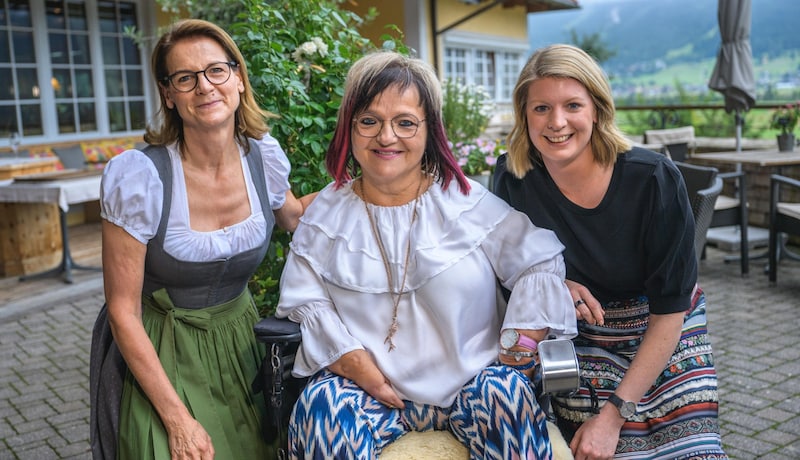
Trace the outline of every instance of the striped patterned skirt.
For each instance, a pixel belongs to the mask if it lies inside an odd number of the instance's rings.
[[[707,329],[705,310],[705,296],[700,288],[696,288],[692,301],[692,307],[686,313],[680,340],[667,366],[638,404],[638,411],[634,419],[623,424],[615,459],[728,459],[722,448],[717,417],[718,413],[717,379]],[[577,393],[566,397],[554,397],[552,403],[559,427],[566,438],[570,439],[581,423],[590,418],[619,384],[640,346],[649,319],[649,305],[646,296],[621,302],[611,302],[604,306],[606,313],[604,326],[592,326],[582,322],[575,343],[581,371],[581,388]]]

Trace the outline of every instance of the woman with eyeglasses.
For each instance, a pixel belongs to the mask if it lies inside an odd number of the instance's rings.
[[[156,43],[151,62],[161,101],[158,123],[147,128],[144,139],[150,145],[141,151],[131,149],[112,159],[105,168],[101,189],[104,284],[107,307],[98,318],[92,348],[92,447],[95,458],[122,459],[261,459],[273,456],[261,429],[266,406],[262,396],[251,389],[266,350],[254,339],[253,326],[260,318],[246,284],[265,256],[274,224],[292,232],[305,206],[288,189],[289,162],[276,140],[269,135],[266,121],[270,115],[257,106],[250,86],[243,57],[229,35],[216,25],[198,19],[178,22]]]
[[[302,340],[293,369],[294,375],[311,378],[294,407],[289,428],[290,458],[374,459],[386,446],[410,431],[448,430],[469,449],[471,459],[551,458],[551,448],[544,416],[529,382],[537,361],[536,344],[547,336],[570,337],[576,334],[576,317],[564,280],[563,247],[552,232],[534,227],[526,217],[463,175],[448,144],[442,121],[442,90],[433,69],[423,61],[384,51],[363,56],[349,70],[333,138],[327,152],[326,166],[334,181],[321,191],[300,220],[281,279],[281,296],[276,314],[301,324]],[[512,290],[507,304],[497,292],[500,285]]]

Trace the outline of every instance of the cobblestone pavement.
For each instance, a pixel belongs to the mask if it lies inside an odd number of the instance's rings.
[[[721,427],[724,446],[732,459],[743,460],[757,459],[788,460],[800,458],[800,334],[798,318],[800,311],[800,261],[781,261],[777,286],[770,286],[763,272],[764,261],[753,261],[749,278],[740,278],[738,263],[724,263],[722,252],[709,247],[708,258],[700,264],[700,283],[707,294],[709,325],[719,378]],[[85,275],[72,286],[53,281],[48,292],[20,301],[8,302],[0,307],[0,460],[89,459],[88,432],[89,414],[88,369],[90,336],[95,317],[103,301],[100,275]]]

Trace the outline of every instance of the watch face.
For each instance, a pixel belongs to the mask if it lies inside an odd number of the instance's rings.
[[[621,416],[626,419],[629,419],[635,415],[637,409],[636,404],[630,401],[626,401],[621,399],[615,394],[611,394],[607,400],[616,406]]]
[[[635,408],[635,404],[629,401],[624,401],[620,407],[619,406],[620,415],[624,418],[628,419],[634,416],[636,412]]]
[[[507,329],[502,332],[500,339],[500,343],[503,348],[509,349],[513,347],[517,344],[519,333],[514,329]]]

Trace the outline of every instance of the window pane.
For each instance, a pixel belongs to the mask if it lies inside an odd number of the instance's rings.
[[[119,32],[116,21],[115,5],[113,2],[101,1],[98,4],[98,13],[101,32],[108,33],[115,33]]]
[[[83,31],[87,30],[87,25],[84,1],[76,2],[74,0],[68,4],[69,25],[71,31]]]
[[[141,71],[137,69],[131,69],[126,71],[127,90],[128,88],[127,96],[144,96],[143,87],[143,77]]]
[[[69,69],[52,69],[53,75],[51,82],[56,98],[69,98],[73,97],[71,76]]]
[[[141,130],[145,129],[146,125],[145,105],[144,101],[131,101],[130,104],[130,108],[129,112],[131,120],[131,130]]]
[[[119,4],[120,22],[123,29],[127,26],[136,26],[136,5],[133,3],[120,2]]]
[[[107,97],[120,97],[124,96],[122,88],[122,74],[120,70],[116,69],[105,69],[106,89],[106,93]]]
[[[40,90],[38,86],[38,81],[37,70],[34,68],[19,68],[17,71],[18,84],[19,88],[19,99],[38,99],[40,95]]]
[[[109,122],[111,132],[123,131],[127,130],[125,118],[125,107],[123,102],[112,102],[108,104]]]
[[[45,2],[47,22],[48,29],[54,29],[65,30],[66,28],[65,13],[62,2],[57,0],[49,0]]]
[[[0,27],[0,63],[11,63],[11,58],[8,35],[8,30],[4,28]]]
[[[124,64],[135,65],[140,65],[140,56],[139,49],[135,43],[132,39],[123,37],[122,39],[124,59]]]
[[[91,60],[88,37],[87,35],[81,35],[73,34],[71,37],[72,59],[72,64],[90,64]]]
[[[7,139],[12,131],[16,130],[17,124],[17,120],[16,116],[15,107],[6,105],[4,106],[0,106],[0,137]]]
[[[14,53],[16,63],[35,63],[35,58],[32,32],[17,31],[13,31],[12,34]]]
[[[29,104],[27,105],[22,105],[20,108],[22,119],[23,128],[22,130],[23,136],[27,136],[42,135],[43,133],[41,110],[41,106],[38,104]]]
[[[75,80],[77,97],[82,98],[89,98],[94,97],[92,74],[90,69],[75,69]]]
[[[63,33],[50,33],[49,38],[51,58],[51,63],[56,64],[69,64],[69,57],[67,35]]]
[[[56,104],[57,115],[59,128],[59,133],[72,133],[76,132],[75,125],[75,120],[73,104],[69,103],[62,103],[60,104]]]
[[[95,103],[78,103],[78,109],[80,121],[80,128],[81,132],[96,131],[97,129],[95,106]]]
[[[31,27],[31,17],[29,5],[29,0],[9,0],[8,3],[10,22],[11,26],[27,27]]]
[[[0,68],[0,89],[0,100],[13,100],[15,92],[13,82],[12,76],[11,69],[7,68]],[[4,126],[1,123],[0,126]]]
[[[104,36],[102,40],[103,56],[105,66],[106,65],[113,65],[120,64],[120,58],[118,44],[118,38],[108,36]]]

